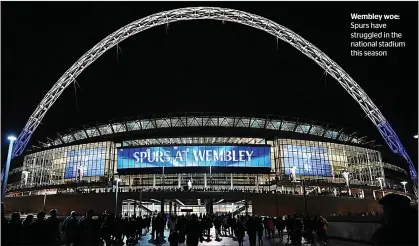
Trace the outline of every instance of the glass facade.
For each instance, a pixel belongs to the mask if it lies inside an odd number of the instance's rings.
[[[82,180],[93,182],[102,180],[108,176],[112,176],[115,162],[114,156],[115,148],[115,144],[111,142],[99,142],[93,143],[69,146],[42,151],[25,156],[22,169],[22,177],[19,185],[23,188],[56,185],[61,185]]]
[[[187,137],[183,138],[170,138],[133,140],[116,143],[109,141],[75,145],[45,150],[25,156],[23,166],[19,168],[22,177],[19,182],[9,184],[9,190],[31,189],[30,190],[53,189],[57,192],[75,192],[76,188],[67,186],[75,183],[78,188],[103,192],[113,186],[108,184],[112,178],[117,177],[121,179],[120,188],[127,191],[140,188],[145,189],[177,189],[188,185],[188,181],[192,182],[194,189],[206,189],[210,188],[216,190],[234,189],[267,190],[276,189],[274,185],[277,178],[279,184],[285,186],[280,189],[294,191],[296,187],[286,188],[286,183],[291,181],[293,168],[296,180],[319,181],[324,181],[331,184],[336,183],[345,183],[343,172],[350,172],[350,184],[364,185],[380,187],[379,178],[383,178],[384,186],[386,186],[384,167],[398,170],[395,166],[382,162],[380,152],[376,150],[338,143],[289,139],[266,140],[261,138],[246,138]],[[118,175],[117,169],[118,157],[118,147],[133,147],[139,144],[145,146],[191,144],[207,144],[232,145],[237,144],[270,145],[270,173],[257,174],[253,173],[246,173],[247,171],[238,167],[234,174],[218,173],[203,173],[195,172],[168,174],[163,173]],[[12,169],[11,173],[17,171]]]
[[[360,147],[328,142],[312,141],[289,139],[279,139],[272,142],[274,159],[274,172],[278,175],[279,179],[289,179],[290,169],[295,167],[295,172],[297,179],[314,180],[324,180],[332,183],[340,182],[344,182],[343,172],[349,172],[351,183],[370,185],[378,185],[377,178],[384,177],[384,170],[380,152],[375,150]]]

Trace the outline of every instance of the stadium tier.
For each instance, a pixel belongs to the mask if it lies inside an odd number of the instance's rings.
[[[187,114],[129,120],[84,128],[64,135],[57,134],[57,138],[33,147],[20,158],[13,160],[6,201],[12,202],[11,198],[43,196],[43,209],[48,196],[77,196],[93,194],[106,196],[111,193],[129,194],[118,205],[124,213],[134,213],[135,209],[156,210],[153,194],[169,199],[171,204],[176,203],[186,211],[202,212],[205,201],[211,196],[212,209],[219,212],[233,211],[240,208],[239,204],[254,204],[250,197],[260,194],[271,194],[293,196],[307,195],[321,197],[344,197],[362,200],[375,200],[390,192],[395,192],[410,195],[409,185],[403,184],[410,179],[403,162],[387,154],[383,147],[372,145],[373,141],[347,132],[341,127],[319,124],[309,121],[272,116],[256,117],[227,116],[213,113],[187,113]],[[199,204],[188,204],[190,199],[182,194],[194,194],[194,202],[198,197]],[[163,202],[159,209],[173,210],[173,206]],[[230,197],[216,195],[224,192],[236,193]],[[166,195],[172,192],[179,195]],[[213,204],[216,199],[222,202]],[[143,204],[135,207],[133,203]]]

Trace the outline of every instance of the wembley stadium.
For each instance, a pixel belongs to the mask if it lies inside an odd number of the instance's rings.
[[[30,148],[23,155],[13,159],[7,190],[6,208],[11,211],[23,211],[28,213],[55,208],[62,214],[75,210],[80,212],[92,209],[100,213],[109,208],[128,215],[158,211],[174,213],[243,212],[271,215],[304,212],[328,214],[334,213],[363,212],[379,211],[378,199],[389,193],[398,193],[413,197],[408,170],[403,161],[365,137],[349,131],[342,127],[305,120],[268,115],[260,116],[240,116],[215,113],[185,113],[132,119],[85,127],[62,134]]]

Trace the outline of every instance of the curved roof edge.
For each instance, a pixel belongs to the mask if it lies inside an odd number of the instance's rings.
[[[354,133],[347,133],[345,128],[335,125],[320,123],[310,120],[272,115],[256,116],[258,115],[237,115],[221,113],[187,113],[159,115],[153,115],[145,117],[127,118],[121,121],[111,121],[106,124],[97,124],[94,126],[84,126],[78,130],[71,130],[66,134],[57,134],[56,139],[47,138],[47,142],[39,142],[39,145],[33,145],[30,151],[70,144],[77,141],[85,139],[111,135],[125,132],[164,128],[170,128],[189,127],[193,128],[202,127],[245,128],[274,130],[304,134],[322,137],[345,143],[357,144],[372,147],[376,147],[374,145],[375,141],[368,141],[366,137],[361,137]]]

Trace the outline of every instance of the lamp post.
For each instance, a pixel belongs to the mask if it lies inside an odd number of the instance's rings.
[[[404,192],[407,193],[406,186],[407,182],[406,181],[402,181],[401,184],[402,184],[404,188]]]
[[[115,179],[116,185],[115,201],[115,215],[118,215],[118,198],[119,186],[119,182],[122,180],[118,178]]]
[[[1,202],[4,202],[5,198],[7,185],[8,179],[9,170],[10,166],[12,150],[13,150],[13,145],[17,138],[14,136],[9,136],[8,139],[10,142],[9,141],[9,146],[7,158],[6,164],[3,181],[2,187]]]

